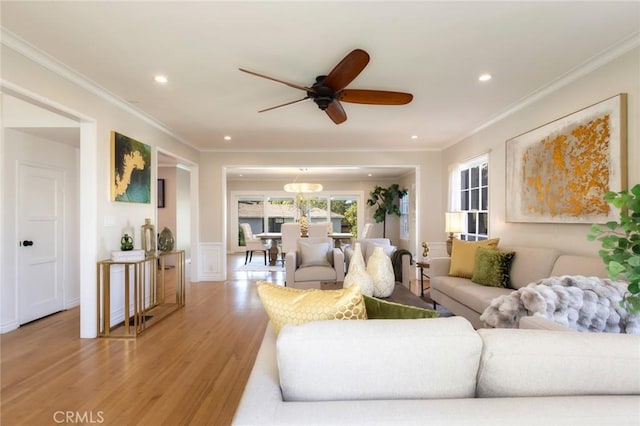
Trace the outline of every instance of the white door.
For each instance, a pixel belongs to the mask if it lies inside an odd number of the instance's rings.
[[[19,239],[18,258],[18,275],[19,323],[23,324],[59,311],[63,309],[63,195],[64,174],[61,170],[30,165],[20,164],[18,178],[17,234]]]

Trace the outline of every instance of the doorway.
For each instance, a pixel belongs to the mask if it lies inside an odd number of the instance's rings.
[[[3,233],[7,235],[3,243],[9,258],[15,259],[14,264],[6,263],[7,272],[13,279],[3,281],[3,294],[15,293],[15,327],[51,314],[80,304],[79,237],[79,129],[76,122],[76,127],[55,128],[51,127],[18,127],[4,128],[5,169],[3,173],[6,204],[3,212],[5,216]],[[7,327],[6,318],[3,318],[3,331]],[[7,303],[3,301],[3,310],[7,308]]]
[[[191,166],[176,156],[166,151],[158,150],[157,161],[157,177],[159,181],[158,190],[157,221],[157,232],[161,233],[166,226],[174,236],[174,249],[179,250],[185,250],[186,263],[191,263],[192,229],[192,173]],[[174,266],[174,260],[172,256],[167,259],[167,265],[170,267]],[[186,268],[187,274],[191,275],[190,268]]]
[[[18,130],[33,136],[42,137],[42,132],[46,132],[48,138],[61,144],[73,139],[65,136],[69,131],[74,133],[73,143],[77,149],[75,157],[77,174],[74,178],[77,198],[73,211],[78,214],[71,227],[67,226],[67,230],[74,230],[83,237],[76,241],[77,254],[65,256],[65,261],[74,262],[75,267],[68,269],[77,273],[77,279],[65,275],[64,282],[78,282],[79,297],[69,291],[64,291],[64,310],[79,305],[81,312],[80,337],[90,338],[96,336],[96,313],[95,262],[97,255],[96,187],[97,183],[96,167],[97,157],[97,126],[95,120],[6,81],[0,81],[3,116],[0,143],[1,157],[5,160],[0,163],[0,174],[4,181],[2,187],[3,199],[15,202],[15,166],[8,170],[13,163],[6,158],[9,148],[7,142],[7,133]],[[2,249],[3,255],[0,264],[1,284],[0,334],[14,330],[19,327],[18,302],[18,290],[16,276],[18,237],[15,231],[15,208],[11,205],[4,205],[0,210],[0,239],[3,243]],[[15,100],[21,101],[18,107],[7,103]],[[7,178],[13,178],[14,182],[9,183]],[[44,154],[36,149],[33,153]],[[83,287],[80,283],[87,283]]]

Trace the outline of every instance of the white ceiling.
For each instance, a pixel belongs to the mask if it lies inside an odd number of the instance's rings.
[[[129,1],[32,2],[1,1],[1,22],[4,30],[54,58],[169,129],[183,141],[201,150],[258,150],[307,151],[443,149],[515,109],[583,69],[605,59],[608,51],[619,51],[637,44],[640,32],[640,2],[482,2],[299,2]],[[343,105],[349,120],[337,126],[310,101],[258,114],[258,110],[304,97],[303,91],[237,71],[242,67],[301,85],[311,85],[317,75],[326,74],[353,48],[364,48],[371,56],[368,66],[348,87],[412,92],[414,101],[406,106]],[[170,82],[163,87],[152,81],[156,73],[166,74]],[[493,74],[493,80],[481,84],[476,78],[485,71]],[[225,134],[233,137],[229,143],[223,140]]]

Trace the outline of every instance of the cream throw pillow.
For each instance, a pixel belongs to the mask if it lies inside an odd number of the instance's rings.
[[[301,262],[300,266],[301,268],[313,266],[331,266],[327,258],[330,247],[328,243],[306,243],[300,242],[299,244],[301,256]]]
[[[452,248],[449,276],[454,276],[466,278],[472,278],[474,270],[476,250],[478,247],[482,247],[492,249],[496,249],[499,242],[499,238],[495,238],[486,240],[471,242],[461,240],[454,238]]]
[[[318,320],[334,320],[367,319],[365,302],[358,286],[353,286],[346,289],[334,290],[326,290],[312,289],[304,290],[285,287],[264,281],[258,281],[257,292],[272,323],[276,336],[285,324],[293,324],[297,325]]]

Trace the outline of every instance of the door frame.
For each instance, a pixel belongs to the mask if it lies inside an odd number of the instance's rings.
[[[97,259],[97,194],[95,190],[97,186],[97,151],[98,145],[96,120],[90,117],[68,108],[56,102],[7,81],[0,79],[0,88],[2,92],[49,111],[66,117],[79,123],[80,133],[80,166],[78,171],[79,177],[79,236],[81,234],[79,252],[80,311],[80,338],[92,338],[97,337],[97,306],[95,302],[97,297],[95,266]],[[18,317],[17,312],[18,302],[16,290],[14,303],[16,307],[16,320],[10,324],[6,324],[0,332],[4,333],[18,327]],[[0,153],[4,159],[5,146],[3,137],[0,146]],[[0,240],[5,241],[4,227],[0,225]],[[4,164],[0,161],[0,175],[4,174]],[[0,223],[4,223],[4,214],[0,208]],[[1,187],[0,194],[4,197],[4,188]],[[4,249],[0,246],[0,259]],[[0,261],[0,277],[2,273],[2,265]]]

